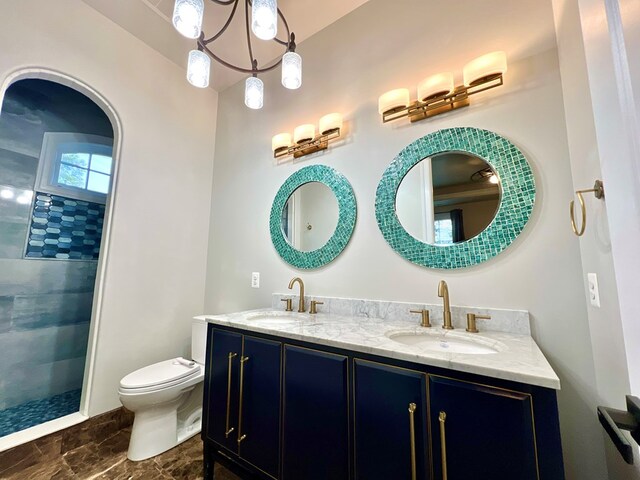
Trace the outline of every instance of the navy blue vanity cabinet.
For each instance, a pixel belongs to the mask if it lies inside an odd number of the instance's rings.
[[[280,466],[280,426],[281,368],[282,346],[280,342],[227,331],[210,326],[208,333],[208,351],[203,413],[203,438],[205,442],[207,478],[212,478],[213,450],[240,461],[244,467],[249,467],[272,478],[278,478]]]
[[[245,336],[242,359],[243,365],[243,382],[240,387],[241,403],[242,410],[238,426],[239,430],[238,434],[241,439],[238,453],[241,458],[276,479],[279,474],[280,442],[280,408],[282,343],[258,338]]]
[[[551,477],[539,476],[539,472],[533,411],[532,394],[433,375],[429,377],[429,408],[431,425],[434,478],[450,480],[534,480]]]
[[[283,424],[282,480],[348,480],[350,475],[349,460],[349,418],[348,357],[307,348],[285,345],[284,361]]]
[[[424,480],[430,478],[429,466],[427,426],[427,375],[423,372],[363,360],[354,359],[354,424],[355,478],[359,480],[417,479]]]
[[[205,399],[203,421],[203,432],[207,438],[232,451],[236,451],[237,445],[235,430],[237,426],[238,414],[239,373],[240,358],[242,353],[242,334],[213,329],[210,325],[208,333],[207,383],[205,387]]]

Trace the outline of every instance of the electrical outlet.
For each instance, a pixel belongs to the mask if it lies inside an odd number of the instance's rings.
[[[260,288],[260,273],[258,272],[253,272],[251,276],[251,287],[254,288]]]
[[[588,273],[587,278],[588,276],[588,293],[590,302],[592,306],[596,307],[600,307],[600,301],[598,284],[597,277],[596,273]]]

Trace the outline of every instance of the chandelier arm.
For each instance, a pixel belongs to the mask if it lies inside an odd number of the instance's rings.
[[[207,45],[213,42],[221,36],[226,31],[234,17],[238,6],[239,0],[230,0],[234,4],[230,15],[225,23],[219,31],[214,35],[211,38],[203,40],[203,45]],[[231,3],[224,3],[224,5],[228,5]],[[213,0],[211,1],[217,1]]]
[[[253,68],[248,69],[246,68],[236,66],[222,59],[215,54],[205,45],[198,40],[198,47],[219,63],[226,67],[241,73],[253,74],[257,74],[264,73],[270,71],[274,69],[280,65],[282,61],[282,56],[278,61],[273,64],[266,67],[253,69]]]
[[[249,14],[250,0],[246,0],[245,5],[245,21],[246,37],[250,61],[252,65],[252,69],[255,73],[257,62],[253,55],[251,40],[250,28],[249,23]]]

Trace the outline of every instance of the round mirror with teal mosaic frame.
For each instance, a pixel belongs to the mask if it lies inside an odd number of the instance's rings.
[[[441,269],[454,269],[472,266],[483,262],[499,254],[513,242],[524,228],[529,219],[534,206],[536,189],[533,173],[523,153],[508,140],[493,132],[475,128],[466,127],[440,130],[420,138],[403,149],[385,171],[377,189],[375,206],[377,222],[384,237],[391,247],[405,259],[422,266]],[[454,152],[472,155],[485,161],[498,179],[501,188],[500,203],[493,219],[483,231],[468,240],[446,245],[426,243],[409,234],[401,224],[396,211],[396,197],[401,183],[410,170],[423,160],[446,152]]]
[[[312,165],[301,169],[290,176],[279,189],[275,197],[270,214],[270,232],[273,245],[280,256],[288,263],[298,268],[305,269],[312,269],[321,267],[331,262],[344,250],[350,239],[354,229],[357,216],[357,208],[354,192],[346,177],[331,167],[320,165]],[[291,200],[295,193],[302,191],[300,188],[316,182],[328,187],[337,201],[337,222],[334,218],[335,229],[328,240],[321,247],[312,249],[295,248],[296,242],[292,241],[293,235],[288,231],[291,220]],[[304,219],[298,219],[298,223],[305,221],[304,230],[308,229],[310,233],[314,227]],[[323,207],[317,208],[314,210],[323,210]],[[317,194],[313,198],[319,198]]]

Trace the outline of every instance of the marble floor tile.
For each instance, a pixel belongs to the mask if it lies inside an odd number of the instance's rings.
[[[159,480],[173,480],[173,477],[159,468],[152,459],[147,461],[137,462],[132,462],[128,460],[120,463],[96,478],[96,480],[146,480],[150,479]]]
[[[24,469],[19,470],[12,475],[7,476],[1,475],[0,478],[8,480],[80,480],[87,477],[77,477],[74,473],[62,458],[58,458],[56,461],[50,462],[41,462]]]
[[[32,443],[24,444],[0,453],[0,479],[7,478],[15,473],[23,470],[39,463],[41,454],[37,447]]]
[[[176,480],[199,480],[203,479],[203,445],[198,435],[168,451],[155,457],[155,462],[159,465],[161,469],[169,474]]]

